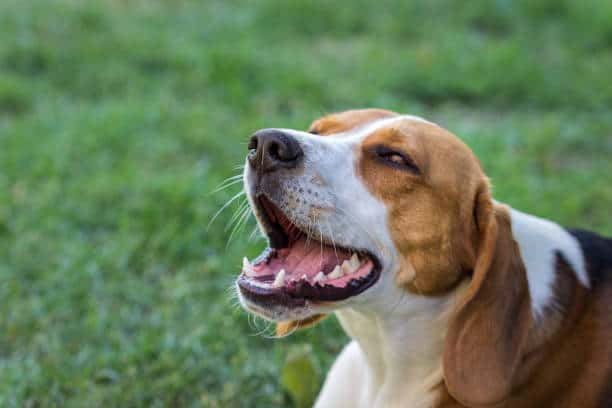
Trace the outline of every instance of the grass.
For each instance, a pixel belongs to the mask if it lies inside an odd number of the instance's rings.
[[[461,7],[449,0],[421,2],[300,0],[296,1],[139,1],[6,0],[0,3],[0,297],[0,406],[130,406],[281,407],[293,404],[280,383],[279,374],[289,351],[312,343],[314,361],[324,372],[347,339],[333,318],[314,329],[278,341],[256,335],[266,324],[252,321],[233,304],[229,291],[243,255],[255,256],[264,243],[247,239],[250,229],[239,231],[229,245],[226,227],[235,208],[225,212],[207,229],[211,216],[240,186],[210,193],[243,162],[248,135],[257,128],[272,126],[304,128],[321,113],[354,107],[375,106],[426,116],[462,136],[480,157],[494,184],[496,197],[520,209],[572,225],[612,234],[612,189],[610,185],[612,142],[612,3],[605,1],[473,1]]]

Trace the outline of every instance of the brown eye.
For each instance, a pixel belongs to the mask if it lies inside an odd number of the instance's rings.
[[[379,160],[385,164],[398,169],[410,171],[417,174],[421,173],[419,169],[411,158],[406,154],[402,152],[391,149],[384,146],[377,146],[374,150],[375,155]]]

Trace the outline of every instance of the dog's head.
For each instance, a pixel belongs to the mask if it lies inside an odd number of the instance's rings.
[[[510,277],[513,255],[518,250],[512,238],[507,213],[491,200],[488,181],[472,151],[455,136],[437,125],[417,117],[399,115],[388,111],[367,109],[329,115],[315,121],[306,132],[288,129],[266,129],[255,132],[250,141],[244,176],[245,190],[261,229],[268,236],[269,246],[254,262],[245,261],[237,285],[242,305],[252,312],[281,323],[280,332],[312,323],[325,314],[347,306],[384,314],[400,296],[435,297],[452,291],[468,276],[472,277],[446,339],[445,370],[450,389],[473,390],[464,400],[492,401],[507,393],[518,354],[516,350],[523,345],[526,331],[515,327],[529,315],[529,301],[522,292],[497,301],[498,291],[526,287],[519,274]],[[501,334],[495,346],[488,347],[483,339],[497,331]],[[465,378],[465,369],[480,369],[483,375]],[[501,349],[500,340],[509,346]]]
[[[454,288],[464,272],[474,267],[478,233],[474,212],[479,194],[488,194],[487,182],[474,155],[460,140],[440,127],[417,117],[401,116],[383,110],[355,110],[323,117],[312,124],[308,132],[285,129],[266,129],[256,132],[251,138],[244,176],[245,189],[258,222],[269,239],[269,248],[253,262],[245,262],[238,283],[243,303],[249,310],[278,321],[300,320],[347,305],[372,303],[373,308],[394,291],[405,290],[418,295],[436,295]]]

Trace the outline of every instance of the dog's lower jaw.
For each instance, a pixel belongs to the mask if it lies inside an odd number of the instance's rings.
[[[291,308],[287,307],[265,308],[251,302],[242,295],[237,285],[236,286],[236,293],[241,306],[249,313],[272,322],[282,322],[292,320],[301,320],[306,319],[318,313],[322,313],[315,307],[314,307],[307,302],[303,307],[293,307]]]

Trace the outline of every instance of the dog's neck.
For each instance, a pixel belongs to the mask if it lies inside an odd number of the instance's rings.
[[[446,296],[432,298],[413,295],[402,296],[392,309],[381,313],[365,309],[348,308],[338,311],[337,315],[342,326],[351,338],[359,344],[367,363],[366,384],[367,400],[371,401],[373,406],[393,406],[401,401],[415,407],[430,406],[435,395],[434,389],[443,381],[442,360],[445,333],[456,297],[458,290]],[[399,390],[402,395],[395,395]]]

